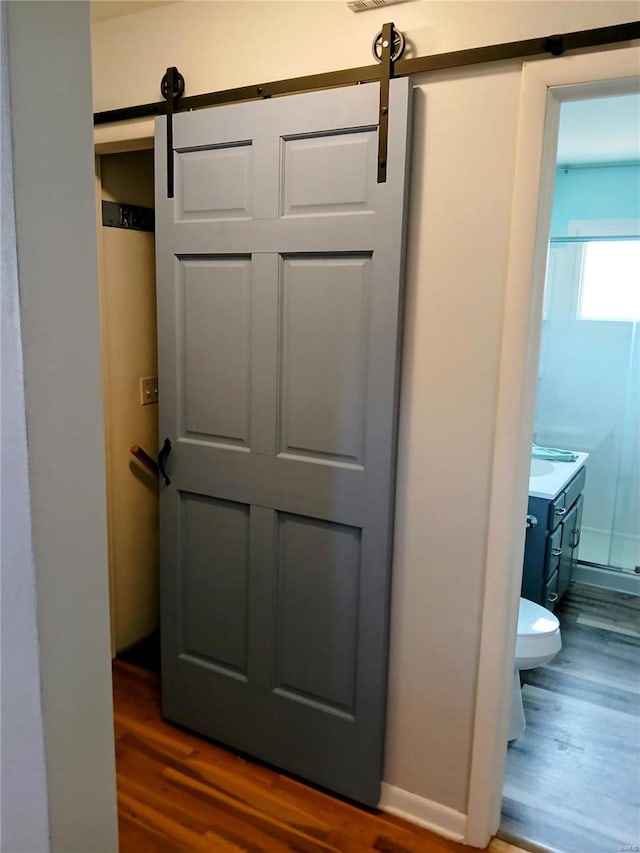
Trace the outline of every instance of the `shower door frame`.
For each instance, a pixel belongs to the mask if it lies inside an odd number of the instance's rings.
[[[640,87],[640,47],[624,48],[523,64],[508,269],[504,308],[504,318],[492,478],[481,633],[465,843],[482,848],[499,827],[505,765],[517,617],[521,582],[530,459],[530,442],[533,426],[545,274],[561,103],[579,97],[594,97],[637,91]]]

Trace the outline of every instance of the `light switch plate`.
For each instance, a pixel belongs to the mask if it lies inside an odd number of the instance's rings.
[[[140,401],[141,405],[146,405],[158,402],[158,377],[146,377],[144,378],[140,378]]]

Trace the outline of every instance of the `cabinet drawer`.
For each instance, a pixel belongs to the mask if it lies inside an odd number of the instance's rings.
[[[544,585],[542,591],[543,595],[542,606],[552,611],[555,609],[555,606],[558,599],[558,582],[559,574],[557,570]]]
[[[549,512],[547,526],[548,530],[553,531],[561,521],[566,512],[565,501],[566,496],[563,490],[556,498],[555,500],[549,503]]]
[[[553,574],[558,569],[562,553],[562,545],[563,525],[558,525],[556,529],[547,537],[544,570],[543,579],[550,578]]]
[[[585,468],[583,466],[576,475],[565,488],[565,506],[568,511],[578,498],[584,489],[586,474]]]

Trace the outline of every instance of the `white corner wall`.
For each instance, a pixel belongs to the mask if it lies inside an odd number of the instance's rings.
[[[14,165],[16,223],[32,520],[50,823],[51,849],[63,853],[113,853],[117,848],[114,749],[111,690],[105,515],[105,482],[92,139],[89,7],[85,2],[13,2],[8,5],[8,42]],[[25,807],[37,806],[36,791],[25,794]],[[32,659],[23,677],[37,674]],[[34,810],[34,820],[41,826],[41,816]],[[32,853],[45,849],[33,842]]]
[[[157,376],[156,297],[155,278],[155,238],[153,233],[100,226],[99,232],[102,345],[104,380],[105,425],[107,446],[107,494],[109,521],[109,553],[111,580],[112,645],[116,653],[124,650],[156,630],[159,622],[158,511],[158,480],[133,461],[129,450],[135,443],[153,453],[158,447],[158,404],[140,406],[139,378]],[[148,150],[102,156],[100,160],[100,199],[154,208],[154,169],[153,152]]]
[[[385,806],[456,837],[464,835],[470,770],[499,370],[522,63],[512,62],[414,77],[416,92],[408,250],[406,316],[400,426],[389,697],[385,778]],[[414,56],[626,22],[637,18],[636,2],[411,2],[355,15],[338,2],[181,2],[93,25],[94,109],[98,111],[158,100],[158,84],[167,66],[175,64],[186,77],[187,95],[371,63],[370,44],[385,20],[392,20],[408,37]],[[151,122],[97,129],[98,143],[153,134]]]
[[[0,10],[0,42],[1,140],[2,163],[0,207],[1,211],[1,299],[0,306],[1,338],[1,466],[2,500],[0,505],[2,578],[0,647],[1,651],[0,772],[0,849],[14,853],[44,853],[49,850],[48,804],[40,680],[40,659],[36,618],[35,576],[32,545],[22,355],[15,230],[6,29],[6,7],[5,3]]]

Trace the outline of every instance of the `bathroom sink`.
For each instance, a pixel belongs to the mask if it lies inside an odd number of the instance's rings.
[[[534,458],[531,460],[530,477],[536,477],[545,476],[554,470],[554,463],[550,461],[541,459]]]
[[[575,451],[577,458],[574,462],[561,462],[532,457],[530,463],[529,486],[529,496],[552,501],[586,462],[589,454],[579,451]]]

